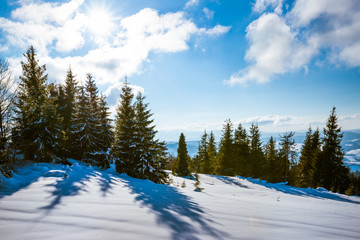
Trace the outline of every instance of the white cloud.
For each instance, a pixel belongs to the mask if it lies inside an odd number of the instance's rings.
[[[253,11],[258,13],[262,13],[268,9],[273,9],[275,13],[279,14],[283,14],[282,13],[283,0],[256,0],[255,4],[253,6]]]
[[[283,1],[264,0],[257,1],[252,9],[256,12],[263,14],[248,26],[246,36],[249,42],[249,46],[244,59],[251,64],[233,74],[225,83],[236,84],[245,84],[250,82],[265,83],[273,79],[275,75],[302,69],[309,70],[308,65],[313,58],[317,57],[320,52],[325,52],[325,61],[338,65],[343,64],[350,67],[360,67],[360,2],[356,0],[321,0],[317,1],[303,0],[296,0],[291,10],[284,14],[281,10]],[[275,12],[263,12],[270,9]]]
[[[199,0],[190,0],[186,3],[185,8],[188,8],[193,6],[197,6],[199,4]]]
[[[205,7],[204,9],[203,7],[203,11],[207,19],[212,19],[214,15],[214,11],[211,10]]]
[[[238,83],[245,84],[251,81],[254,81],[258,83],[267,83],[275,74],[279,74],[298,69],[309,61],[314,52],[314,48],[310,45],[306,46],[296,39],[296,35],[279,15],[272,13],[264,14],[258,19],[250,24],[247,28],[247,38],[250,44],[250,47],[246,53],[245,59],[253,64],[232,75],[230,79],[226,82],[233,85]]]
[[[231,26],[224,26],[217,24],[216,26],[210,29],[207,29],[201,28],[199,32],[201,33],[205,33],[206,35],[213,36],[217,36],[222,35],[228,32],[231,28]]]
[[[130,77],[134,74],[141,72],[141,67],[144,62],[149,61],[148,57],[151,52],[160,53],[170,53],[184,51],[189,48],[188,43],[192,36],[202,35],[211,36],[218,36],[229,31],[230,27],[218,25],[210,29],[200,28],[183,12],[159,14],[156,10],[147,8],[127,17],[117,18],[112,18],[113,24],[112,35],[99,40],[93,33],[92,29],[88,26],[92,11],[84,12],[83,0],[73,0],[67,3],[47,3],[28,1],[21,1],[21,6],[13,11],[10,19],[0,17],[0,30],[3,34],[4,43],[0,49],[16,49],[24,52],[30,44],[35,47],[41,64],[46,64],[50,82],[63,82],[66,75],[66,70],[70,64],[79,81],[84,79],[88,72],[92,73],[99,86],[112,85],[106,92],[109,96],[114,95],[125,75]],[[16,56],[9,59],[14,75],[21,75],[20,57]],[[74,50],[80,50],[82,54],[63,57],[57,53],[70,53]],[[88,50],[88,45],[96,46]]]

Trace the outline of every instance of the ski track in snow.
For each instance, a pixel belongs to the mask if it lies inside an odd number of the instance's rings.
[[[323,189],[297,188],[281,184],[272,184],[256,179],[207,175],[199,174],[203,192],[194,191],[194,180],[172,176],[173,181],[171,185],[155,184],[148,180],[135,179],[123,174],[117,174],[113,168],[103,171],[74,162],[72,168],[61,165],[43,164],[28,165],[18,170],[14,177],[10,179],[1,178],[0,197],[0,236],[1,240],[14,239],[188,239],[360,239],[360,197],[343,195],[330,192]],[[185,180],[186,188],[180,187]]]

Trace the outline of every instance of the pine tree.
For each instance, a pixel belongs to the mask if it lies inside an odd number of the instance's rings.
[[[133,174],[134,177],[143,178],[149,179],[155,182],[166,182],[167,176],[166,172],[164,171],[165,165],[165,160],[166,152],[165,143],[161,143],[154,138],[157,132],[155,129],[155,125],[153,125],[154,120],[150,118],[154,115],[148,109],[148,104],[144,102],[145,97],[139,92],[136,98],[135,109],[135,133],[134,140],[136,147],[135,168]]]
[[[209,137],[208,145],[207,150],[209,158],[210,166],[210,173],[213,174],[215,173],[216,165],[216,160],[217,152],[215,138],[213,133],[211,130]]]
[[[113,141],[113,134],[112,130],[111,119],[109,118],[110,114],[105,98],[101,95],[100,94],[99,103],[99,128],[101,144],[100,149],[104,152],[108,152],[108,151],[111,147],[111,145]]]
[[[136,160],[135,159],[137,146],[135,145],[134,138],[136,129],[135,126],[135,112],[134,107],[132,103],[134,96],[129,85],[128,84],[125,78],[125,82],[122,88],[122,92],[120,95],[120,103],[117,109],[116,124],[114,134],[114,141],[112,149],[112,153],[115,159],[116,171],[120,173],[131,173],[135,167]]]
[[[235,131],[234,136],[234,152],[235,170],[236,174],[238,174],[242,176],[248,176],[249,174],[248,164],[247,161],[249,157],[249,142],[245,127],[244,129],[240,123]]]
[[[315,179],[314,183],[316,186],[320,186],[333,191],[337,191],[343,193],[348,188],[349,182],[349,169],[344,165],[343,160],[344,156],[344,152],[340,144],[344,133],[341,133],[341,128],[339,127],[337,122],[338,120],[335,112],[336,108],[334,106],[324,129],[323,147],[322,150],[316,159],[314,166],[314,173],[313,175]]]
[[[211,172],[211,165],[210,158],[208,152],[208,135],[205,131],[201,138],[200,144],[199,144],[197,156],[195,157],[199,163],[195,165],[199,165],[194,169],[196,173],[202,172],[200,173],[210,174]]]
[[[74,123],[71,127],[71,138],[70,142],[72,145],[72,157],[78,160],[82,160],[86,158],[86,155],[90,150],[89,142],[86,136],[88,136],[89,128],[88,130],[87,120],[89,116],[88,111],[88,106],[87,108],[88,103],[85,94],[85,89],[81,86],[79,89],[79,94],[77,98],[76,110],[75,112]],[[76,147],[76,152],[75,150]]]
[[[101,132],[100,123],[100,114],[99,101],[98,90],[96,86],[95,81],[89,72],[87,75],[87,80],[85,84],[85,97],[87,101],[87,109],[88,113],[87,124],[87,129],[89,130],[86,134],[85,138],[89,144],[89,148],[87,154],[88,161],[93,163],[98,166],[105,168],[109,166],[106,156],[102,150]]]
[[[176,166],[174,170],[174,173],[178,176],[184,177],[185,176],[189,176],[190,174],[188,163],[189,158],[188,154],[187,147],[184,134],[182,133],[181,132],[178,144],[177,155],[178,153]]]
[[[311,128],[310,127],[308,131],[306,134],[306,138],[305,138],[303,146],[300,153],[301,154],[299,160],[299,175],[297,181],[297,185],[301,187],[308,187],[313,186],[313,177],[312,175],[314,171],[314,166],[316,159],[318,156],[320,152],[320,148],[321,146],[319,129],[318,129],[314,132],[313,133]]]
[[[20,76],[19,90],[17,95],[15,125],[13,131],[13,137],[14,147],[20,150],[24,155],[24,159],[49,162],[54,159],[54,148],[57,142],[58,134],[59,136],[58,121],[59,117],[56,111],[55,99],[51,98],[49,88],[46,83],[47,79],[47,75],[45,73],[46,69],[45,65],[39,66],[39,65],[34,48],[31,46],[25,54],[26,62],[21,62],[23,72],[23,76]]]
[[[71,134],[75,131],[77,104],[79,89],[77,85],[78,84],[72,71],[70,66],[67,71],[66,79],[65,79],[63,107],[60,114],[63,119],[62,128],[65,133],[65,140],[64,147],[67,153],[66,154],[67,157],[76,158],[76,154],[73,154],[76,152],[75,135]]]
[[[223,127],[223,133],[221,141],[220,140],[219,152],[217,156],[217,168],[216,172],[221,175],[233,176],[235,173],[234,160],[233,162],[234,157],[233,144],[233,125],[230,120],[229,118],[225,123]]]
[[[98,101],[99,101],[97,94],[98,94],[98,90],[96,86],[95,82],[91,74],[87,74],[87,79],[85,87],[80,88],[80,93],[75,116],[76,116],[74,127],[74,131],[72,133],[75,138],[75,141],[80,148],[78,150],[78,158],[85,162],[99,166],[103,167],[107,167],[106,158],[101,151],[100,126]]]
[[[276,143],[273,137],[271,136],[265,148],[265,154],[266,168],[265,166],[266,171],[265,175],[267,180],[272,183],[280,181],[280,179],[278,177],[279,168],[278,167],[278,154],[276,148]]]
[[[265,162],[264,154],[262,148],[262,144],[260,138],[260,132],[258,126],[254,124],[252,124],[250,128],[250,151],[249,158],[250,172],[250,176],[257,178],[263,177]]]
[[[295,146],[295,142],[293,138],[293,137],[295,133],[293,132],[289,132],[291,133],[286,133],[282,136],[279,137],[281,137],[280,144],[281,147],[279,152],[280,164],[280,174],[282,181],[286,182],[288,179],[291,167],[295,164],[296,160],[296,152],[294,148]]]

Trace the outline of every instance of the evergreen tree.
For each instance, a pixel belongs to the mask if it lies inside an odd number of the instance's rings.
[[[265,161],[264,154],[262,148],[262,144],[260,138],[260,132],[258,126],[254,124],[252,124],[250,128],[250,152],[249,156],[250,166],[250,176],[257,178],[263,177],[263,174],[265,165]]]
[[[349,182],[349,169],[344,165],[343,160],[344,156],[344,152],[340,144],[344,133],[341,133],[341,128],[339,127],[337,122],[338,120],[335,112],[336,108],[334,106],[329,117],[325,128],[324,129],[323,147],[321,152],[316,159],[314,166],[314,174],[315,179],[314,183],[316,186],[320,186],[333,191],[337,191],[343,193],[348,188]]]
[[[300,154],[301,154],[299,160],[299,174],[298,178],[297,183],[300,187],[306,187],[308,186],[311,179],[310,178],[310,174],[312,170],[313,162],[312,164],[313,159],[312,144],[312,131],[311,127],[307,130],[306,136]]]
[[[293,137],[295,133],[293,132],[289,132],[291,133],[286,133],[282,136],[279,137],[281,137],[280,144],[281,147],[279,152],[280,162],[280,174],[282,181],[286,182],[288,179],[291,167],[296,163],[296,152],[294,148],[295,146],[295,141]]]
[[[222,138],[220,142],[219,151],[217,157],[217,168],[216,172],[221,175],[225,175],[230,176],[235,175],[234,159],[233,142],[233,125],[230,120],[229,118],[225,123],[223,127],[223,133]]]
[[[236,174],[238,174],[242,176],[248,176],[249,174],[249,169],[247,159],[248,161],[249,155],[249,141],[245,127],[244,129],[240,123],[235,131],[234,136],[234,152],[235,170]]]
[[[74,134],[75,140],[78,144],[75,146],[82,146],[78,151],[78,155],[77,157],[83,161],[103,167],[108,167],[108,163],[106,163],[106,158],[101,151],[100,122],[98,101],[99,101],[97,94],[98,94],[98,90],[96,86],[95,82],[91,74],[87,74],[87,80],[84,87],[81,88],[78,102],[76,112],[76,116],[73,134]]]
[[[47,78],[45,65],[39,66],[39,65],[34,48],[31,46],[25,54],[26,62],[21,62],[23,74],[23,76],[20,76],[19,90],[17,95],[15,125],[13,131],[13,137],[14,147],[20,150],[24,155],[24,159],[29,160],[44,161],[49,162],[54,159],[54,150],[59,134],[59,130],[57,127],[59,123],[59,117],[56,111],[55,100],[54,98],[50,98],[50,93],[48,85],[46,84]]]
[[[99,111],[99,127],[101,144],[100,148],[103,152],[107,152],[111,147],[111,146],[113,139],[113,134],[112,130],[111,119],[109,118],[110,114],[105,98],[101,95],[100,94]]]
[[[137,149],[134,139],[136,129],[135,126],[135,112],[134,107],[132,103],[134,96],[129,85],[128,84],[125,78],[125,82],[122,88],[122,92],[120,95],[120,103],[117,109],[116,124],[114,134],[114,141],[112,149],[112,153],[115,158],[116,171],[120,173],[131,173],[136,166],[136,160],[135,160]]]
[[[143,178],[149,179],[155,182],[166,182],[167,176],[166,172],[164,172],[165,164],[166,150],[165,143],[162,143],[155,139],[155,136],[157,132],[155,129],[155,125],[153,125],[152,113],[148,109],[148,104],[144,102],[145,97],[139,92],[136,98],[135,109],[135,133],[134,140],[136,147],[135,167],[132,173],[134,177]]]
[[[89,141],[92,139],[88,139],[89,134],[90,130],[88,128],[87,120],[89,117],[88,108],[88,104],[87,99],[85,95],[85,89],[82,85],[79,89],[79,94],[77,100],[74,122],[71,128],[71,137],[72,149],[74,149],[71,156],[76,159],[80,160],[84,160],[91,147]]]
[[[65,133],[65,139],[64,148],[66,151],[66,157],[76,158],[76,154],[74,154],[77,150],[76,139],[76,135],[73,135],[75,129],[77,109],[77,100],[79,100],[79,95],[78,97],[79,90],[75,76],[72,71],[70,66],[67,71],[66,80],[65,78],[64,95],[63,106],[60,113],[63,119],[62,128]],[[85,98],[85,92],[84,95]]]
[[[198,149],[198,153],[196,157],[195,158],[199,163],[195,165],[198,165],[195,170],[195,172],[199,173],[199,172],[207,174],[210,174],[211,172],[211,165],[210,158],[208,152],[208,135],[205,131],[201,138],[201,140]]]
[[[178,144],[177,155],[178,153],[176,166],[174,170],[174,173],[178,176],[184,177],[185,176],[189,176],[190,174],[188,163],[189,158],[188,154],[187,147],[184,134],[182,133],[181,132]]]
[[[266,171],[265,175],[267,180],[272,183],[280,181],[280,179],[278,177],[279,168],[278,167],[278,154],[276,148],[276,143],[273,137],[271,136],[265,148],[265,154],[266,168],[265,166]]]
[[[100,120],[100,114],[99,101],[98,90],[96,86],[95,81],[89,72],[87,75],[87,80],[85,84],[85,97],[87,101],[88,116],[87,121],[87,128],[89,131],[87,132],[85,137],[90,147],[88,150],[87,155],[88,161],[93,163],[106,169],[109,165],[106,155],[102,150],[102,146]]]
[[[217,152],[215,138],[213,133],[211,130],[209,137],[208,145],[207,148],[207,152],[209,157],[210,167],[210,173],[213,174],[215,173],[216,165],[216,160]]]
[[[316,159],[318,156],[320,152],[320,145],[321,147],[319,129],[318,129],[314,132],[313,133],[311,128],[310,127],[308,131],[306,134],[306,138],[305,138],[303,146],[300,153],[301,154],[299,160],[299,175],[297,181],[297,185],[301,187],[309,187],[313,185],[312,182],[312,178],[313,178],[312,174],[314,170],[314,166]]]

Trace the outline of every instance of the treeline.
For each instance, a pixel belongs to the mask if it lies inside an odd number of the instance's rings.
[[[281,137],[278,144],[272,136],[264,146],[260,139],[261,135],[257,125],[252,124],[248,133],[240,123],[234,131],[234,126],[230,120],[226,120],[222,132],[222,136],[217,148],[213,133],[209,134],[205,131],[201,138],[197,155],[191,159],[188,154],[184,134],[181,133],[178,146],[178,155],[176,159],[173,159],[172,168],[173,173],[179,176],[187,176],[192,172],[210,174],[234,176],[239,175],[245,177],[259,178],[273,183],[280,182],[286,182],[290,185],[301,187],[322,187],[335,192],[346,193],[350,195],[360,195],[360,178],[349,172],[349,168],[343,164],[344,152],[340,144],[343,136],[337,122],[337,118],[334,107],[331,112],[324,130],[322,139],[318,128],[314,132],[310,127],[307,133],[299,157],[295,148],[294,132],[285,133]]]
[[[50,162],[70,164],[69,159],[77,160],[103,168],[108,168],[111,162],[115,162],[117,172],[140,178],[149,179],[155,182],[163,183],[167,181],[167,175],[164,171],[165,166],[166,148],[165,143],[156,139],[152,116],[144,97],[140,92],[135,98],[126,80],[123,86],[119,104],[116,113],[115,128],[112,123],[105,98],[99,91],[91,74],[87,74],[84,86],[79,85],[70,67],[68,69],[64,85],[49,84],[45,65],[39,65],[34,48],[30,47],[24,56],[27,61],[21,62],[22,72],[16,92],[11,87],[11,78],[6,61],[2,60],[0,64],[1,77],[0,86],[0,123],[1,127],[0,152],[0,165],[2,172],[6,175],[12,174],[9,170],[14,162],[28,160],[36,162]]]

